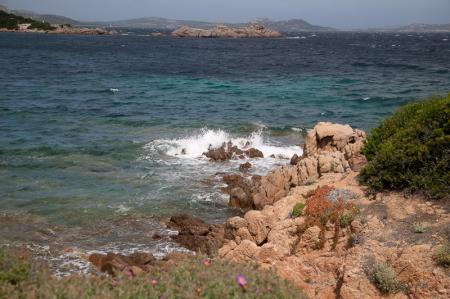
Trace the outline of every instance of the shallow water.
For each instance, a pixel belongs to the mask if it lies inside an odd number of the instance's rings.
[[[62,244],[90,250],[101,248],[125,248],[132,243],[151,250],[156,245],[119,228],[115,222],[125,216],[152,222],[146,228],[148,235],[163,229],[159,223],[164,217],[179,212],[187,212],[211,221],[220,221],[237,212],[227,208],[227,197],[220,191],[221,179],[216,173],[238,171],[239,161],[212,163],[201,157],[210,144],[218,145],[231,139],[238,143],[250,142],[262,150],[267,158],[252,161],[252,173],[264,173],[276,165],[285,164],[293,153],[301,153],[300,144],[306,130],[319,121],[335,121],[368,130],[401,105],[427,95],[447,93],[450,89],[450,45],[447,34],[408,34],[327,33],[307,34],[301,39],[254,40],[154,38],[143,36],[65,36],[1,33],[0,42],[0,212],[34,215],[49,225],[59,225],[70,231],[77,230]],[[110,226],[118,231],[114,234],[105,236],[86,232]],[[20,240],[32,239],[25,231]],[[9,233],[20,230],[12,224]],[[187,155],[180,155],[183,148],[187,150]]]

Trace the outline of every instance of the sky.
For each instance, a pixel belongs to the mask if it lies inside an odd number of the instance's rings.
[[[225,22],[247,22],[263,16],[275,20],[283,20],[299,18],[316,25],[326,26],[344,29],[395,26],[416,23],[441,24],[450,23],[450,0],[0,0],[0,4],[5,5],[11,9],[24,9],[47,14],[57,14],[85,21],[109,21],[143,17],[161,17],[178,19]]]

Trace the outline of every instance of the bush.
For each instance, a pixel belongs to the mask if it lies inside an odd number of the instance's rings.
[[[445,267],[449,267],[450,265],[450,242],[446,242],[445,244],[439,247],[434,256],[435,261],[440,265]]]
[[[52,26],[48,23],[44,22],[35,21],[27,28],[31,29],[35,29],[45,31],[51,31],[56,29],[56,28]]]
[[[304,213],[305,204],[303,203],[296,203],[294,207],[291,214],[294,218],[302,216]]]
[[[412,191],[420,191],[432,198],[439,198],[448,197],[450,191],[450,94],[445,97],[434,97],[418,102],[406,105],[395,113],[392,117],[385,119],[378,128],[373,129],[362,151],[368,160],[368,164],[362,170],[360,174],[360,180],[376,191],[387,189],[399,190],[408,188]]]
[[[14,254],[8,250],[4,248],[0,248],[0,285],[7,283],[10,284],[15,285],[27,279],[29,274],[30,264],[28,259],[26,255]]]
[[[20,269],[18,279],[0,280],[0,298],[97,298],[101,299],[124,298],[259,298],[306,298],[303,291],[280,279],[271,271],[262,270],[252,264],[239,265],[217,260],[206,260],[203,256],[188,258],[180,264],[164,267],[164,271],[156,271],[152,273],[144,273],[134,276],[120,275],[116,277],[103,276],[72,276],[59,279],[40,271],[30,275],[23,275]],[[0,264],[0,277],[14,269],[20,264],[20,260],[17,256],[7,253],[7,259],[5,255],[0,258],[1,263],[8,262],[7,268]]]
[[[378,261],[373,257],[369,257],[366,261],[364,268],[367,276],[372,283],[383,293],[395,293],[406,290],[406,285],[397,279],[397,276],[393,268],[384,262]]]

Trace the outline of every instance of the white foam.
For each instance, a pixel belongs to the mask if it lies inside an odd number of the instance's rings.
[[[266,158],[272,156],[279,158],[289,159],[295,154],[302,154],[302,149],[298,146],[285,146],[271,142],[263,137],[263,131],[259,130],[246,137],[234,137],[222,130],[213,130],[204,128],[197,134],[183,138],[167,140],[156,140],[146,145],[146,148],[156,150],[163,152],[167,155],[179,158],[188,159],[206,159],[203,153],[207,152],[209,148],[218,148],[230,141],[235,145],[243,149],[252,147],[261,150]]]

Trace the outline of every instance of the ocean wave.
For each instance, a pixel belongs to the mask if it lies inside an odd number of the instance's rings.
[[[287,159],[291,158],[295,154],[302,154],[302,150],[299,146],[293,145],[287,146],[271,142],[269,138],[265,137],[262,128],[253,132],[249,135],[244,137],[236,137],[221,129],[211,130],[213,129],[203,128],[197,133],[183,138],[156,140],[147,144],[145,148],[165,154],[169,156],[186,159],[207,159],[203,154],[211,148],[218,148],[229,141],[241,148],[248,148],[253,147],[261,150],[266,158],[273,157]]]

